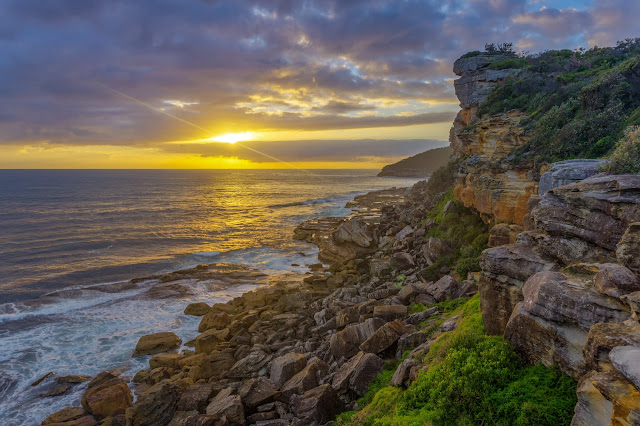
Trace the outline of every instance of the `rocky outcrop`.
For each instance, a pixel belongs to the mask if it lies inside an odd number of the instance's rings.
[[[486,100],[489,94],[495,85],[510,75],[518,72],[520,69],[509,69],[495,70],[488,67],[493,63],[509,58],[509,56],[501,55],[480,54],[472,57],[464,57],[455,61],[453,67],[453,72],[461,78],[454,81],[454,86],[456,95],[460,101],[461,108],[466,109],[480,104]]]
[[[551,190],[557,187],[575,183],[595,175],[601,173],[607,161],[602,159],[574,159],[557,162],[550,165],[547,171],[540,176],[538,195],[542,196]]]
[[[450,158],[453,150],[449,147],[443,147],[429,150],[404,159],[396,163],[384,166],[377,176],[416,177],[427,177],[440,167],[446,165]]]

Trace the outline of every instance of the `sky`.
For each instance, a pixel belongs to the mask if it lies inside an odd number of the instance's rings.
[[[375,168],[427,149],[446,145],[451,122],[459,108],[453,89],[452,61],[470,50],[482,50],[486,42],[512,42],[518,52],[538,52],[549,49],[615,45],[616,40],[640,36],[640,2],[635,0],[307,0],[55,0],[4,0],[0,2],[0,168],[263,168],[284,167],[325,168]]]

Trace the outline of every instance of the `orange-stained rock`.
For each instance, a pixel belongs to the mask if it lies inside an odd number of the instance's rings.
[[[110,416],[114,416],[125,413],[126,409],[131,406],[133,398],[131,392],[124,381],[109,371],[105,371],[97,376],[89,383],[88,388],[83,395],[81,399],[82,405],[87,411],[99,419]]]

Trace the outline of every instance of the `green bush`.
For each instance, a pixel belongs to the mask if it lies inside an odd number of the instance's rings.
[[[610,163],[607,172],[611,174],[638,173],[640,172],[640,127],[635,126],[628,128],[623,137],[617,142],[614,150],[610,157]]]

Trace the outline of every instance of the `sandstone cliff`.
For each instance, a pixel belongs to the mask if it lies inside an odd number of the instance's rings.
[[[487,88],[518,70],[505,70],[500,74],[491,73],[486,58],[457,60],[454,70],[461,78],[456,81],[456,92],[461,102],[461,108],[451,132],[451,143],[459,163],[454,186],[456,198],[479,212],[486,222],[494,224],[490,245],[494,247],[485,251],[481,259],[482,272],[479,283],[483,321],[488,333],[503,334],[530,363],[558,366],[564,372],[579,381],[577,405],[572,425],[640,424],[640,325],[638,321],[640,286],[637,257],[640,253],[640,175],[598,176],[604,160],[571,160],[540,167],[542,175],[538,177],[535,170],[511,162],[514,150],[528,143],[528,136],[521,124],[527,116],[515,110],[490,116],[476,117],[478,106],[487,99]]]

